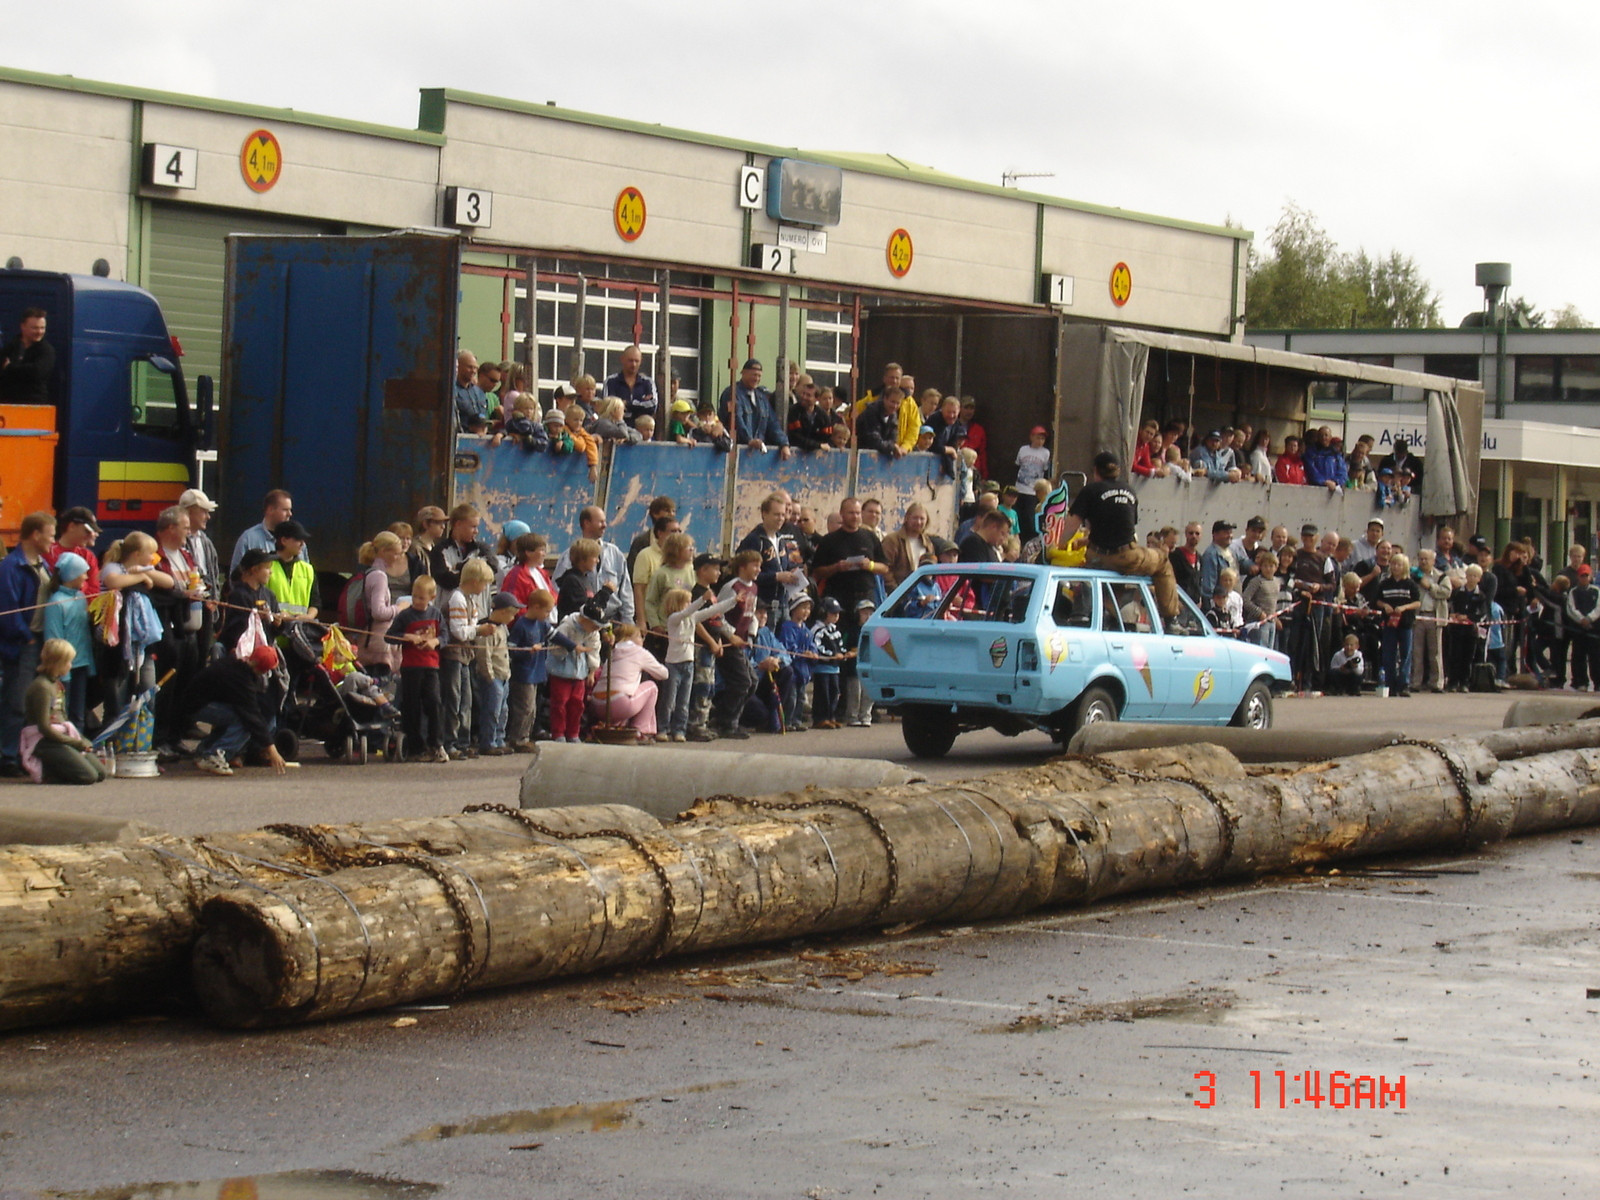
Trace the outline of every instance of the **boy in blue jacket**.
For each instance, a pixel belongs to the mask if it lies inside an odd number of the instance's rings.
[[[777,630],[779,643],[791,653],[792,686],[790,696],[784,712],[784,725],[787,732],[802,732],[810,726],[812,707],[809,692],[812,675],[812,665],[818,650],[807,626],[812,609],[811,598],[803,593],[793,597],[788,604],[788,615]]]
[[[548,654],[545,648],[553,628],[550,620],[556,601],[549,591],[535,589],[528,596],[523,613],[514,620],[508,632],[511,661],[509,709],[507,741],[517,753],[532,753],[534,735],[541,728],[548,734],[548,720],[542,698],[548,675]]]

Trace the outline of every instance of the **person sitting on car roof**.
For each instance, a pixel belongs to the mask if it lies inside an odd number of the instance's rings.
[[[1058,546],[1065,547],[1082,526],[1088,526],[1088,566],[1151,578],[1160,614],[1169,621],[1180,612],[1176,581],[1168,555],[1157,549],[1147,548],[1137,543],[1138,499],[1129,485],[1119,480],[1120,466],[1115,455],[1104,450],[1093,459],[1097,478],[1085,486],[1071,502]]]

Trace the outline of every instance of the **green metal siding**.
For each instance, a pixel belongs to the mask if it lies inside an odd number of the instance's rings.
[[[190,383],[201,374],[220,378],[224,300],[225,238],[230,233],[299,234],[332,232],[328,227],[317,223],[156,203],[149,206],[149,239],[144,251],[145,275],[139,282],[155,295],[163,308],[169,328],[184,348],[183,370]]]

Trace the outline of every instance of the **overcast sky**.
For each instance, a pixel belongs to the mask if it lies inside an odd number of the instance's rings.
[[[1312,211],[1341,248],[1411,254],[1441,297],[1446,325],[1481,306],[1473,263],[1511,261],[1513,291],[1547,310],[1571,303],[1600,325],[1600,245],[1593,236],[1600,160],[1593,147],[1600,9],[1571,0],[1489,4],[1474,0],[1346,0],[1338,5],[967,0],[819,0],[786,6],[706,0],[675,4],[632,0],[479,0],[471,5],[309,0],[53,0],[8,23],[0,55],[5,65],[415,128],[419,88],[444,86],[802,148],[884,152],[993,184],[1009,169],[1055,174],[1024,186],[1080,200],[1202,222],[1233,220],[1254,231],[1260,247],[1289,199]]]

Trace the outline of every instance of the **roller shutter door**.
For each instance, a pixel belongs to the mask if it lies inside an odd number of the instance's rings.
[[[219,394],[224,297],[225,237],[231,233],[304,234],[342,232],[341,228],[320,223],[237,212],[221,212],[190,207],[158,204],[151,206],[147,287],[162,304],[170,330],[184,348],[183,370],[192,390],[193,380],[204,373],[218,380]]]

